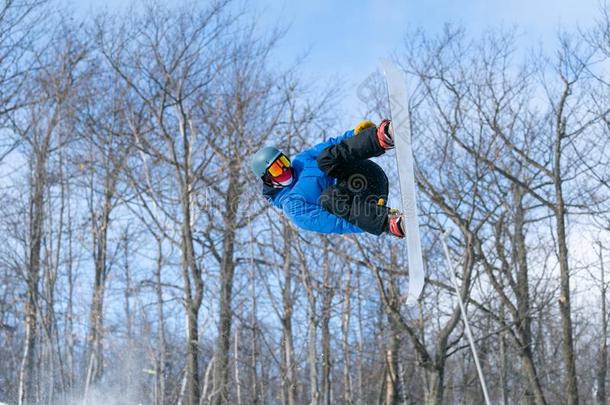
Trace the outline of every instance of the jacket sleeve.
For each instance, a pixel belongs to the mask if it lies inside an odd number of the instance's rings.
[[[304,151],[303,153],[308,155],[315,160],[316,157],[326,148],[332,145],[339,143],[345,139],[350,137],[354,135],[354,129],[347,131],[343,134],[337,137],[327,139],[327,140],[316,145]]]
[[[332,214],[320,206],[308,202],[302,199],[293,198],[283,202],[282,207],[287,217],[289,218],[299,227],[306,230],[322,233],[335,233],[339,234],[356,233],[360,233],[364,232],[362,229],[339,217]]]

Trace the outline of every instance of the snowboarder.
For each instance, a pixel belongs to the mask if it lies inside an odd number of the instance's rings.
[[[388,179],[381,167],[367,159],[379,156],[394,147],[394,133],[391,121],[385,118],[377,128],[370,120],[361,121],[355,129],[347,131],[341,136],[332,138],[296,155],[292,161],[280,150],[271,146],[265,146],[255,153],[251,161],[251,167],[255,175],[263,181],[263,195],[275,206],[282,209],[288,218],[303,229],[323,233],[357,233],[366,232],[376,235],[386,232],[401,238],[405,237],[402,213],[385,205],[388,195]]]

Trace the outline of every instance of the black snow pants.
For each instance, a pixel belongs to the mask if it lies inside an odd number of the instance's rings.
[[[371,234],[378,235],[387,230],[389,208],[385,206],[388,196],[388,179],[381,167],[367,159],[382,155],[385,151],[379,145],[376,139],[376,127],[361,130],[359,134],[348,138],[337,144],[328,147],[321,152],[317,158],[317,163],[320,169],[329,176],[337,178],[337,183],[327,188],[320,197],[320,203],[323,208],[335,215],[344,219]],[[380,198],[384,201],[380,206],[379,202]]]

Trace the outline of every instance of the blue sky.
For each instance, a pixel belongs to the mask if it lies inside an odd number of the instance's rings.
[[[360,109],[356,100],[356,87],[378,68],[380,59],[400,48],[405,33],[408,29],[421,28],[428,33],[437,33],[447,22],[465,27],[468,34],[475,35],[493,27],[517,27],[520,33],[519,46],[523,49],[541,44],[548,49],[552,49],[558,28],[572,29],[578,26],[588,26],[599,14],[600,0],[464,0],[460,1],[442,0],[310,0],[306,1],[286,0],[238,0],[253,12],[263,29],[279,24],[289,27],[289,31],[280,43],[275,56],[288,65],[307,53],[307,57],[300,68],[304,78],[318,84],[339,79],[345,84],[345,98],[340,107],[346,115],[346,122],[360,118],[358,114]],[[71,0],[82,13],[107,6],[122,9],[127,1],[115,0]]]
[[[303,69],[305,74],[318,82],[331,78],[339,78],[347,83],[346,97],[355,97],[356,87],[379,66],[379,60],[400,48],[407,30],[421,27],[427,33],[438,33],[447,22],[465,27],[469,34],[475,35],[493,27],[517,27],[519,31],[519,46],[525,48],[541,43],[545,48],[552,49],[559,28],[569,29],[590,24],[599,14],[599,2],[595,0],[513,0],[498,1],[472,0],[461,1],[439,0],[399,0],[347,1],[311,0],[304,2],[285,0],[258,0],[248,3],[255,7],[265,24],[271,25],[278,21],[289,25],[290,29],[277,51],[279,56],[293,59],[309,50]],[[349,119],[359,119],[356,103],[347,100],[343,106]]]

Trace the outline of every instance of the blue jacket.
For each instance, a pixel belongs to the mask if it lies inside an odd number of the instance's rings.
[[[300,153],[292,159],[292,163],[294,180],[291,185],[281,189],[265,186],[264,193],[274,206],[282,209],[287,217],[291,219],[300,228],[321,233],[337,233],[341,234],[352,233],[361,233],[363,230],[343,219],[338,217],[321,207],[319,202],[321,194],[326,188],[335,184],[336,179],[327,175],[318,168],[316,159],[320,152],[329,146],[340,142],[344,139],[353,135],[353,129],[338,137],[330,139]]]

